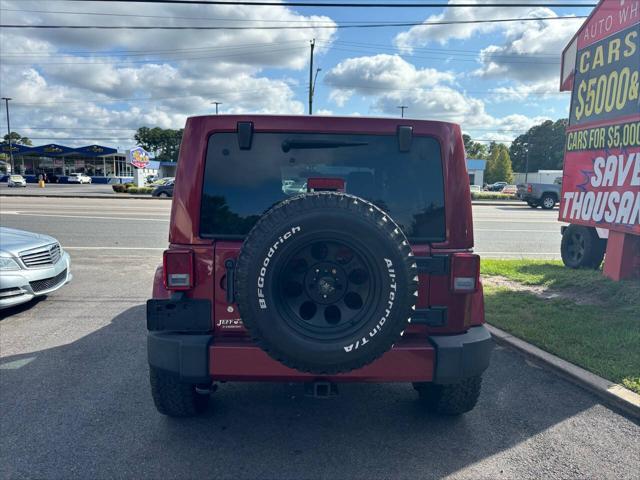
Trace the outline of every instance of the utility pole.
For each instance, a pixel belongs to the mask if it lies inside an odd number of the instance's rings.
[[[13,99],[9,97],[1,97],[5,101],[6,109],[7,125],[8,135],[9,151],[11,170],[11,174],[15,173],[13,156],[12,149],[12,143],[10,125],[9,106],[8,102]]]
[[[223,102],[213,101],[215,102],[210,102],[215,105],[215,112],[217,116],[218,114],[218,106],[223,104],[221,103]]]
[[[401,118],[404,118],[404,110],[408,108],[408,106],[402,105],[397,107],[397,108],[401,109]]]
[[[314,80],[313,63],[314,57],[315,39],[310,40],[310,56],[309,79],[309,97],[308,101],[309,105],[309,115],[313,115],[313,102],[314,84]],[[317,77],[317,71],[316,74]]]
[[[525,183],[529,182],[528,181],[528,175],[529,163],[530,151],[531,145],[529,141],[528,140],[526,144],[527,146],[527,154],[526,158],[525,175]]]

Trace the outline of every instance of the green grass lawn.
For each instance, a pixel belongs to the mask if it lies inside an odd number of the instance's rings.
[[[501,287],[485,286],[486,318],[488,322],[558,356],[612,381],[622,384],[640,394],[640,281],[614,282],[604,277],[601,272],[592,270],[573,270],[565,268],[560,262],[529,260],[483,260],[481,269],[484,276],[498,275],[525,285],[543,286],[555,292],[577,295],[593,304],[582,305],[569,298],[545,299],[528,292],[518,292]]]

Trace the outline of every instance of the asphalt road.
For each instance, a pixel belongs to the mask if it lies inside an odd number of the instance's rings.
[[[76,249],[106,247],[164,248],[167,244],[168,217],[171,202],[163,199],[55,198],[17,197],[0,196],[0,218],[2,225],[52,234],[65,245]],[[500,204],[492,205],[475,205],[473,210],[474,220],[475,249],[483,256],[489,258],[517,258],[522,257],[560,259],[560,224],[557,220],[558,211],[534,210],[523,204],[517,203],[513,205]],[[87,185],[81,188],[99,187]]]
[[[477,409],[460,418],[441,418],[423,412],[409,384],[344,385],[338,398],[320,400],[304,397],[301,385],[226,383],[213,395],[211,411],[199,419],[171,420],[156,413],[148,389],[146,356],[144,302],[150,294],[153,271],[166,244],[168,202],[107,200],[11,199],[0,197],[0,223],[56,235],[72,253],[73,282],[43,301],[6,312],[0,323],[0,477],[5,478],[404,478],[636,478],[640,467],[640,425],[600,404],[597,398],[506,349],[496,348]],[[502,210],[492,206],[484,212],[489,216]],[[524,209],[523,214],[541,215]],[[506,219],[500,225],[514,225]]]

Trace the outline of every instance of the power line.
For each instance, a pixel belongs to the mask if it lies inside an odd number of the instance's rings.
[[[292,19],[286,20],[251,18],[253,19],[241,18],[202,17],[167,15],[126,14],[122,13],[90,12],[64,11],[56,10],[9,9],[0,7],[0,11],[34,13],[54,14],[77,15],[116,17],[154,18],[172,19],[170,20],[180,19],[202,21],[241,22],[281,23],[314,23],[314,20],[302,20]],[[332,20],[336,23],[345,24],[359,24],[374,23],[373,21],[360,21],[338,20]],[[394,22],[390,21],[386,22],[380,21],[376,21],[375,23],[413,22],[411,20],[397,20]]]
[[[206,0],[65,0],[72,2],[143,3],[190,5],[216,5],[239,6],[279,6],[349,8],[466,8],[470,7],[477,8],[498,7],[502,8],[541,7],[555,8],[570,7],[595,7],[596,3],[571,3],[567,2],[553,3],[505,3],[483,4],[467,3],[451,4],[435,2],[395,3],[347,3],[284,1],[283,2],[271,1],[228,1]]]
[[[31,65],[35,63],[39,65],[117,65],[140,64],[157,63],[183,61],[203,60],[217,58],[224,58],[248,56],[252,55],[261,54],[283,52],[291,52],[306,49],[306,47],[293,47],[291,48],[269,49],[236,53],[190,57],[183,57],[176,59],[158,59],[136,60],[105,62],[80,62],[76,61],[56,62],[4,62],[5,66],[16,65]]]
[[[29,25],[23,24],[1,24],[0,28],[23,29],[56,29],[97,30],[288,30],[311,29],[350,29],[424,26],[447,25],[476,24],[549,20],[573,20],[586,18],[586,16],[557,16],[555,17],[533,17],[498,19],[461,20],[422,22],[373,23],[365,24],[351,24],[347,25],[341,24],[322,25],[264,26],[166,26],[150,25],[136,26],[106,25],[53,25],[33,24]]]
[[[560,61],[551,61],[529,60],[525,57],[520,60],[500,60],[501,63],[518,64],[554,65],[560,65]],[[441,61],[446,59],[439,57],[433,57],[395,53],[398,56],[402,58],[414,59],[437,60]],[[371,53],[371,50],[359,50],[352,48],[348,48],[332,47],[333,50],[360,53]],[[469,58],[447,58],[448,61],[455,62],[478,62],[478,60]],[[489,57],[489,59],[495,58],[497,57]]]
[[[268,88],[259,88],[257,89],[234,90],[222,93],[210,92],[199,94],[162,97],[149,97],[141,98],[137,97],[127,98],[89,99],[78,101],[62,101],[40,102],[14,102],[14,106],[42,106],[64,104],[73,104],[100,103],[138,102],[152,102],[164,100],[171,100],[187,98],[205,98],[211,95],[222,97],[226,95],[240,93],[258,93],[266,91]],[[294,87],[285,84],[280,85],[270,85],[268,90],[275,89],[288,89],[292,91],[300,90],[305,87],[298,86]]]
[[[216,46],[175,49],[145,50],[118,50],[111,52],[106,52],[103,50],[95,50],[67,51],[58,55],[53,52],[45,52],[41,53],[35,52],[13,53],[0,53],[0,56],[4,57],[17,56],[15,57],[36,56],[48,57],[63,56],[71,56],[76,57],[80,55],[103,56],[115,57],[122,56],[145,56],[151,54],[181,54],[186,52],[201,53],[210,51],[227,50],[236,50],[246,48],[267,47],[296,44],[302,44],[301,40],[289,40],[291,41],[271,42],[265,44],[264,42],[233,45]]]
[[[377,50],[381,49],[385,49],[397,51],[403,51],[403,48],[393,47],[387,44],[381,44],[358,42],[339,40],[331,42],[330,41],[318,40],[318,43],[324,43],[328,45],[335,44],[349,46],[354,46],[364,48],[368,48]],[[482,52],[478,50],[452,49],[449,48],[443,49],[420,47],[411,47],[412,51],[432,53],[443,53],[459,55],[475,56]],[[550,57],[557,58],[559,54],[556,52],[551,53],[542,52],[534,54],[526,54],[527,57]],[[521,54],[508,54],[508,55],[521,57]],[[502,54],[499,56],[508,56],[506,54]]]

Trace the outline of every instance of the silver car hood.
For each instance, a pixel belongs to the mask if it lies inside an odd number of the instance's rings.
[[[5,252],[15,256],[20,252],[58,242],[52,237],[47,235],[34,233],[6,227],[0,227],[0,252],[5,253]]]

